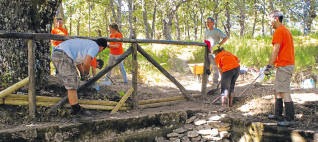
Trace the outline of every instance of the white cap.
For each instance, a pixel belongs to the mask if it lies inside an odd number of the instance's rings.
[[[275,10],[271,12],[270,15],[272,17],[277,17],[284,16],[282,12],[277,10]]]

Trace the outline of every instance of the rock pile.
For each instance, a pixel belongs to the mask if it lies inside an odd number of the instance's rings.
[[[229,132],[231,124],[229,123],[222,122],[221,120],[226,117],[226,115],[220,114],[219,114],[198,113],[194,116],[193,116],[186,120],[186,124],[179,128],[175,129],[170,133],[165,136],[167,137],[158,137],[154,140],[157,142],[188,142],[199,141],[203,142],[208,141],[229,141],[230,134]]]

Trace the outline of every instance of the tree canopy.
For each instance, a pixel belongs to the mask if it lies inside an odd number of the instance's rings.
[[[65,17],[66,25],[71,35],[82,36],[98,36],[101,30],[101,36],[108,36],[108,25],[114,22],[120,25],[122,32],[127,39],[135,32],[138,38],[177,40],[182,40],[201,41],[204,33],[206,17],[212,17],[217,21],[216,26],[229,35],[236,35],[242,37],[247,36],[251,37],[268,35],[271,34],[271,28],[269,27],[267,15],[274,10],[279,10],[283,12],[285,17],[283,23],[293,29],[301,31],[305,35],[312,32],[317,32],[318,27],[317,16],[318,2],[314,0],[281,0],[277,1],[271,0],[80,0],[65,0],[62,2],[63,12],[63,19]]]

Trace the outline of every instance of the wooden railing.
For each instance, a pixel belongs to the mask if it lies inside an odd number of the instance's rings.
[[[133,107],[136,108],[138,107],[138,100],[136,100],[137,86],[137,70],[138,72],[137,51],[142,55],[158,69],[162,73],[172,82],[178,87],[184,97],[188,100],[192,100],[192,97],[184,87],[171,75],[158,63],[145,51],[142,48],[138,43],[153,43],[164,44],[185,45],[189,45],[205,47],[207,45],[202,42],[190,42],[180,41],[160,40],[138,39],[128,39],[124,38],[122,39],[106,38],[108,42],[118,42],[131,43],[130,47],[116,60],[116,63],[107,66],[103,69],[95,76],[79,87],[77,91],[80,91],[91,85],[106,74],[109,71],[118,64],[131,54],[133,59],[132,66],[132,85],[133,91],[132,95],[133,103]],[[0,31],[0,38],[21,39],[28,39],[28,65],[29,85],[28,96],[29,106],[29,115],[33,118],[35,117],[36,107],[35,75],[34,62],[35,58],[34,51],[33,40],[65,40],[74,38],[97,39],[95,38],[86,37],[70,36],[66,36],[55,35],[44,33],[21,33],[13,32],[9,33]],[[206,88],[208,76],[205,69],[202,78],[201,95],[203,98],[206,94]],[[67,94],[65,97],[58,102],[49,109],[48,113],[55,111],[59,107],[67,102]],[[209,64],[207,58],[204,58],[204,68],[208,68]],[[209,56],[208,55],[208,51],[206,47],[205,50],[205,57]]]

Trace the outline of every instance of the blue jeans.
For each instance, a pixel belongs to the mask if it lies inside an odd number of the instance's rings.
[[[128,81],[126,72],[124,67],[124,63],[123,61],[118,64],[119,65],[120,71],[122,75],[124,83],[127,83]],[[116,63],[116,60],[122,55],[115,55],[109,54],[108,66],[109,65],[111,65]],[[111,74],[112,70],[110,70],[106,75],[106,76],[111,77]]]

